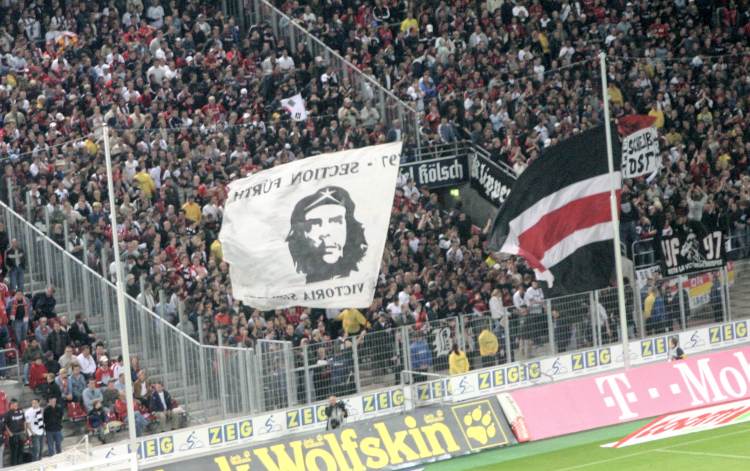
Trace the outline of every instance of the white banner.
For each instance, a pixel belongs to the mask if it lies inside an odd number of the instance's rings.
[[[659,153],[659,145],[657,131],[655,127],[649,127],[640,130],[625,137],[622,144],[622,174],[623,178],[633,178],[644,175],[651,174],[659,170],[661,163]]]
[[[287,111],[288,111],[294,121],[305,121],[307,118],[307,112],[304,99],[302,98],[301,94],[297,94],[292,97],[280,100],[281,106]]]
[[[270,169],[230,183],[220,235],[224,256],[229,264],[234,297],[255,308],[269,310],[291,306],[329,308],[368,307],[372,301],[386,239],[399,165],[402,144],[398,142],[306,158]]]

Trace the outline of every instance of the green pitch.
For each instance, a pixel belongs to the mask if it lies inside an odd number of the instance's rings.
[[[653,471],[659,469],[667,470],[716,471],[750,470],[750,422],[617,449],[601,448],[600,445],[615,441],[649,422],[645,420],[632,423],[496,450],[428,465],[425,471],[460,471],[464,470],[487,471],[509,471],[513,470],[532,471],[571,471],[575,470],[594,471]]]

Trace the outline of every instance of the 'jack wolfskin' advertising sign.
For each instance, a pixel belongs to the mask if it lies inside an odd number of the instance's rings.
[[[403,415],[395,415],[369,421],[345,424],[335,431],[297,435],[222,452],[188,461],[163,464],[150,469],[168,471],[241,471],[270,470],[300,471],[307,470],[337,470],[394,469],[481,451],[486,449],[509,445],[514,439],[497,401],[493,398],[436,407],[422,408]]]

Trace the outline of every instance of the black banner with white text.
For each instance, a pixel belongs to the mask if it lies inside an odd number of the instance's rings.
[[[657,250],[661,256],[662,264],[662,275],[669,276],[719,268],[725,264],[724,245],[724,237],[722,231],[712,231],[708,232],[692,229],[682,231],[670,236],[663,236],[656,240]]]

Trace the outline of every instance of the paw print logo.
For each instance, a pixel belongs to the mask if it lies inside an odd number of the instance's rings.
[[[467,444],[471,450],[475,451],[483,449],[507,444],[508,440],[506,435],[489,400],[482,400],[454,406],[452,408],[453,415],[460,426]]]
[[[467,436],[474,441],[482,445],[486,445],[488,441],[496,436],[497,432],[496,426],[493,420],[490,410],[483,410],[480,404],[473,410],[465,415],[463,420]]]

